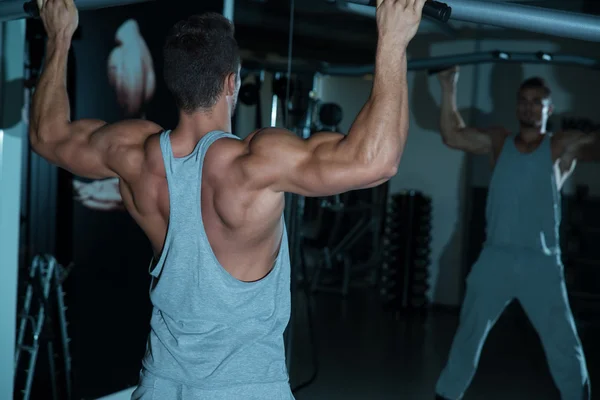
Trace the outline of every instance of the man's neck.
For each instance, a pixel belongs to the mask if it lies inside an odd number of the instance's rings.
[[[537,127],[527,127],[521,126],[518,137],[522,142],[529,143],[535,142],[540,140],[546,132],[545,128]]]
[[[187,137],[191,140],[196,141],[211,131],[221,131],[231,133],[231,120],[228,112],[220,112],[216,109],[209,112],[200,112],[200,111],[190,114],[180,113],[179,123],[173,132],[178,135]]]

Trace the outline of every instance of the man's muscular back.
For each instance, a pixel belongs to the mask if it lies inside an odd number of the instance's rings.
[[[259,280],[267,274],[272,266],[277,254],[282,236],[281,216],[284,205],[284,193],[277,193],[264,188],[253,190],[252,185],[233,164],[247,152],[248,142],[225,138],[217,141],[209,149],[204,161],[202,179],[201,213],[205,231],[214,253],[223,268],[238,280],[251,281]],[[143,144],[144,157],[137,174],[133,174],[129,180],[121,179],[120,189],[126,208],[150,240],[156,260],[162,251],[169,223],[170,206],[168,185],[159,140],[159,133],[147,137]],[[179,136],[171,135],[171,142],[174,156],[178,158],[186,156],[192,152],[196,144],[182,141]]]

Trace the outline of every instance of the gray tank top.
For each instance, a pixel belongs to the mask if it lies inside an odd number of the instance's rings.
[[[152,282],[150,295],[153,306],[150,332],[143,367],[154,375],[196,388],[217,390],[238,385],[261,384],[279,384],[289,382],[285,359],[283,333],[289,321],[291,308],[290,287],[290,265],[287,233],[284,225],[280,248],[273,268],[269,274],[259,281],[248,283],[237,280],[221,266],[211,248],[203,224],[200,205],[203,162],[208,149],[217,139],[238,137],[219,131],[210,132],[199,141],[191,154],[182,158],[174,158],[171,147],[170,131],[161,133],[160,144],[166,171],[170,201],[170,218],[164,247],[157,263],[151,265]]]
[[[507,138],[495,167],[489,188],[486,213],[487,221],[487,245],[539,251],[548,255],[560,255],[559,229],[561,218],[561,197],[557,187],[551,151],[551,140],[549,133],[533,153],[525,154],[518,151],[512,137]]]

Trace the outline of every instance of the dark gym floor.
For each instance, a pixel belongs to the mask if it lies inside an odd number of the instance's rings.
[[[297,393],[296,400],[350,400],[354,399],[395,400],[401,399],[420,400],[434,399],[435,383],[445,362],[458,321],[458,313],[449,311],[432,311],[424,318],[396,317],[382,309],[371,290],[362,289],[352,292],[345,301],[340,296],[331,294],[315,294],[313,300],[315,313],[314,318],[319,354],[319,373],[314,383]],[[552,400],[560,398],[547,368],[545,357],[536,333],[528,323],[517,305],[513,303],[500,319],[490,334],[482,352],[480,367],[464,399],[469,400]],[[291,364],[291,383],[293,387],[309,378],[312,370],[310,342],[306,320],[304,295],[299,292],[293,334],[294,340]],[[598,337],[598,328],[580,328],[580,334],[585,350],[593,389],[600,376],[600,345],[593,345],[593,336]]]

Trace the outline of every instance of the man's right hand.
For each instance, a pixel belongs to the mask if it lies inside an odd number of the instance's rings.
[[[474,154],[487,154],[492,156],[492,162],[495,162],[496,149],[501,147],[506,136],[506,132],[503,128],[497,129],[491,129],[484,131],[478,128],[466,126],[457,108],[456,95],[456,86],[459,75],[459,67],[455,66],[442,71],[437,74],[442,90],[442,97],[440,123],[440,132],[443,140],[446,145],[451,148],[465,151]]]
[[[459,75],[459,69],[458,65],[438,73],[438,78],[443,88],[451,88],[455,86],[458,81]]]
[[[418,29],[422,16],[422,10],[426,0],[377,0],[377,12],[376,16],[379,34],[381,40],[390,40],[399,46],[406,47],[415,35]]]
[[[79,20],[78,11],[73,0],[36,0],[41,19],[49,39],[54,39],[58,38],[70,40],[78,26]]]

